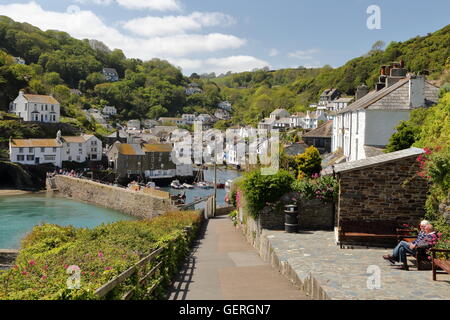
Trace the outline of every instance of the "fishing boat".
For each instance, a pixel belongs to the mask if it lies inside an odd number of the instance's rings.
[[[210,189],[214,187],[212,186],[208,183],[203,181],[202,182],[198,182],[197,181],[196,186],[203,189]]]
[[[184,186],[180,184],[179,180],[175,180],[173,181],[172,181],[170,185],[172,187],[170,188],[177,189],[183,189],[184,187]]]
[[[184,188],[189,189],[193,189],[194,187],[195,186],[185,183],[183,185]]]
[[[227,180],[225,183],[225,189],[229,190],[231,187],[233,180],[229,179],[231,180]]]

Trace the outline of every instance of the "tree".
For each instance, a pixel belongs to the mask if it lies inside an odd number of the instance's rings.
[[[402,121],[400,125],[397,128],[397,132],[394,133],[389,140],[389,143],[386,148],[386,152],[388,153],[406,149],[410,148],[416,140],[416,136],[414,128],[406,122]]]
[[[322,169],[321,164],[322,160],[318,149],[313,146],[311,146],[306,149],[304,153],[299,155],[295,157],[295,162],[297,166],[296,169],[296,173],[299,179],[306,177],[310,177],[315,174],[319,174]]]
[[[372,45],[371,52],[381,51],[385,48],[385,44],[386,45],[384,41],[380,40],[377,41]]]

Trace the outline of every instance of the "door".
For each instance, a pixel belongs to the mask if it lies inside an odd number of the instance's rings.
[[[35,164],[39,164],[40,162],[40,158],[39,157],[35,157]]]

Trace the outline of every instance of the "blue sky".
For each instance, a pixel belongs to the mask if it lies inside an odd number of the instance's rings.
[[[391,41],[404,41],[412,37],[436,31],[450,23],[450,0],[423,1],[413,0],[241,0],[51,0],[0,0],[0,15],[6,15],[17,21],[30,23],[44,30],[55,29],[66,31],[76,38],[87,38],[101,40],[111,48],[121,48],[127,56],[146,60],[156,57],[168,60],[181,68],[185,74],[210,72],[243,71],[266,66],[276,69],[288,67],[330,65],[336,68],[350,59],[365,54],[376,40]],[[367,8],[371,5],[378,5],[381,11],[381,29],[371,30],[367,29]]]

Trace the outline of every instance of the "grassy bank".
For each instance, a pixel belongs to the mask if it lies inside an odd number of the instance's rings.
[[[151,298],[162,298],[169,283],[176,272],[180,262],[189,251],[189,244],[201,224],[201,214],[195,210],[185,212],[172,212],[148,221],[125,221],[100,226],[93,229],[81,229],[51,225],[36,226],[31,233],[23,239],[21,250],[14,268],[0,273],[0,300],[19,300],[30,299],[35,300],[42,299],[47,300],[70,299],[96,299],[94,291],[139,261],[142,256],[147,254],[162,246],[168,245],[155,263],[163,261],[160,271],[153,276],[149,284],[160,283]],[[81,289],[68,289],[67,284],[68,277],[67,268],[73,265],[79,266],[81,273]],[[129,279],[122,285],[112,291],[106,298],[111,299],[118,299],[125,292],[134,286],[133,279]],[[189,237],[180,237],[185,226],[193,226],[193,231]],[[139,299],[140,295],[136,295],[134,299]]]

